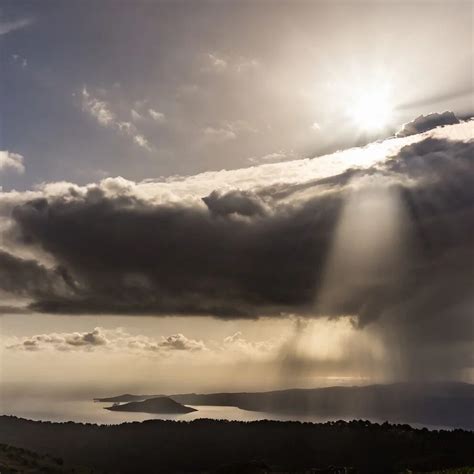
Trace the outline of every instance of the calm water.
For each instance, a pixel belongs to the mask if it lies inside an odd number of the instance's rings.
[[[314,422],[327,421],[316,417],[296,417],[259,412],[246,411],[236,407],[210,406],[191,406],[198,411],[185,414],[172,415],[166,414],[156,414],[125,412],[106,411],[104,407],[111,406],[111,403],[102,403],[89,400],[59,400],[51,402],[44,399],[36,400],[23,400],[17,402],[13,400],[5,403],[2,410],[3,414],[9,414],[33,420],[64,421],[104,424],[117,424],[125,422],[140,421],[155,419],[189,421],[202,418],[249,421],[267,419],[287,421],[295,419]]]
[[[242,421],[270,420],[285,421],[325,422],[335,420],[312,415],[308,416],[284,415],[262,412],[247,411],[236,407],[210,406],[193,406],[197,411],[186,414],[176,415],[116,412],[103,409],[112,403],[105,403],[95,402],[89,399],[85,400],[57,400],[22,398],[20,399],[3,400],[0,412],[6,415],[13,415],[27,419],[60,422],[72,421],[76,422],[102,424],[119,424],[125,422],[142,421],[152,419],[157,419],[183,421],[189,421],[202,418]],[[426,427],[430,429],[451,429],[448,427],[407,423],[416,428]],[[382,422],[386,420],[371,419],[375,422]]]

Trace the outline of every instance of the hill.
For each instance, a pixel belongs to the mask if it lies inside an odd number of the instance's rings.
[[[142,401],[132,402],[121,404],[116,404],[110,407],[105,407],[105,409],[113,411],[136,412],[162,414],[175,414],[188,413],[196,411],[195,409],[183,405],[175,401],[168,397],[156,397],[158,398],[153,398]]]

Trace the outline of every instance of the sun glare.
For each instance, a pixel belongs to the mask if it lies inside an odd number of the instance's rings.
[[[348,109],[348,115],[357,127],[365,131],[375,131],[380,130],[387,126],[392,116],[393,110],[389,96],[388,91],[384,89],[369,91],[371,92],[358,94],[354,99]]]

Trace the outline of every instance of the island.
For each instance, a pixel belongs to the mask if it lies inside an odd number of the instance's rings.
[[[197,411],[196,409],[183,405],[171,399],[171,398],[162,396],[141,401],[119,404],[115,404],[109,407],[105,407],[105,409],[113,411],[133,412],[137,412],[159,414],[183,414]]]

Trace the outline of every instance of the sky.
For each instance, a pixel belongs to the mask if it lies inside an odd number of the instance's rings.
[[[4,395],[27,391],[106,394],[113,390],[171,393],[187,391],[248,390],[400,380],[473,380],[472,286],[474,213],[473,120],[473,25],[472,2],[357,2],[241,1],[35,2],[6,0],[0,11],[0,373]]]

